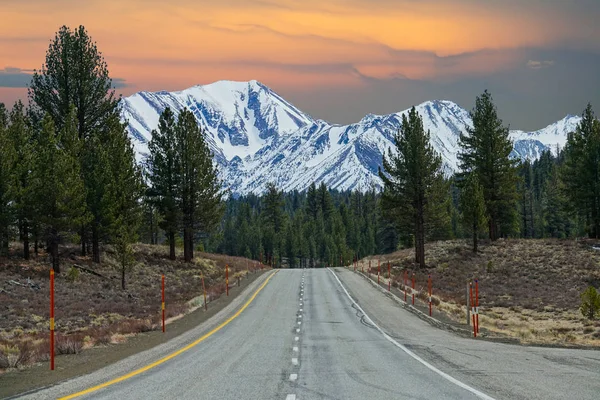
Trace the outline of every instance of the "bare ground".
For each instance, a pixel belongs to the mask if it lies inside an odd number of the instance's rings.
[[[415,273],[416,287],[422,299],[426,297],[428,275],[432,275],[434,300],[437,307],[456,322],[466,324],[465,310],[467,280],[478,279],[480,287],[480,325],[492,335],[517,339],[522,343],[572,346],[577,345],[600,347],[600,321],[591,321],[583,317],[579,311],[580,295],[589,285],[600,286],[600,251],[593,249],[590,241],[543,239],[513,239],[481,244],[479,254],[472,253],[469,243],[459,240],[430,243],[426,247],[426,269],[420,269],[414,262],[414,250],[406,249],[380,257],[381,275],[387,278],[387,262],[391,263],[393,285],[402,288],[404,269]],[[369,258],[371,261],[371,273],[377,275],[377,256],[360,260],[359,266],[368,269]]]

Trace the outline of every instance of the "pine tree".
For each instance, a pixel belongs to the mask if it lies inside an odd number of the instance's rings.
[[[483,190],[475,173],[468,174],[465,181],[462,185],[461,195],[459,204],[462,218],[461,220],[466,229],[472,231],[473,245],[473,252],[478,252],[478,235],[487,222],[485,212],[485,203],[483,194]]]
[[[9,137],[8,129],[8,114],[4,104],[0,103],[0,257],[7,257],[9,251],[10,227],[13,222],[13,213],[12,200],[13,196],[12,189],[12,181],[15,153],[14,148]]]
[[[108,214],[106,228],[109,242],[113,245],[117,252],[120,265],[122,289],[126,290],[126,274],[134,265],[133,251],[132,244],[138,240],[138,231],[142,215],[142,207],[141,200],[143,193],[143,189],[141,169],[136,163],[134,151],[125,127],[116,116],[107,121],[107,132],[108,136],[105,144],[110,174],[110,179],[106,187],[109,206],[107,210]]]
[[[516,169],[516,161],[510,158],[510,154],[514,148],[509,136],[509,130],[502,125],[502,121],[498,118],[496,109],[493,103],[491,94],[486,90],[482,95],[477,97],[475,107],[470,113],[473,123],[473,128],[467,127],[467,135],[460,134],[460,142],[462,149],[458,156],[461,170],[476,173],[483,190],[490,239],[494,240],[512,233],[517,222],[516,203],[518,196],[516,185],[518,179]]]
[[[75,112],[73,108],[70,115],[64,122],[61,131],[57,133],[51,117],[47,115],[43,118],[40,134],[33,146],[35,157],[32,162],[31,191],[35,197],[35,213],[39,218],[49,249],[53,269],[58,273],[60,272],[59,252],[58,248],[65,233],[80,225],[86,217],[85,204],[85,193],[83,183],[80,177],[80,166],[77,155],[79,153],[76,126]]]
[[[591,104],[588,104],[577,127],[575,132],[569,134],[564,152],[565,160],[562,175],[562,179],[565,185],[565,194],[569,199],[576,213],[585,219],[588,236],[592,238],[600,238],[600,122],[595,116]]]
[[[435,225],[439,210],[437,203],[443,197],[442,190],[444,186],[444,179],[441,168],[441,158],[433,149],[429,141],[431,133],[424,131],[422,119],[414,107],[408,112],[408,117],[404,113],[400,131],[395,134],[396,155],[389,150],[388,155],[383,157],[383,164],[385,172],[380,170],[379,174],[384,184],[384,189],[382,195],[382,206],[388,214],[395,218],[400,227],[414,233],[415,237],[415,261],[425,267],[425,240],[428,229]]]
[[[151,198],[161,214],[162,220],[160,226],[166,233],[170,248],[169,259],[175,260],[175,237],[179,229],[181,217],[180,200],[180,181],[181,161],[179,157],[177,139],[175,131],[176,127],[175,116],[168,106],[160,115],[158,130],[153,130],[151,140],[149,144],[149,157],[147,161],[147,167],[149,171],[150,188],[149,193]]]
[[[100,174],[106,171],[103,164],[95,162],[104,156],[94,152],[102,152],[104,142],[98,138],[98,134],[109,119],[118,114],[117,106],[118,100],[115,95],[104,58],[83,26],[73,30],[63,25],[56,34],[47,51],[45,63],[40,70],[34,71],[29,91],[30,104],[34,110],[33,116],[39,120],[47,112],[55,123],[57,131],[61,130],[69,114],[71,105],[76,107],[78,139],[85,142],[80,155],[81,173],[85,183],[86,190],[93,193],[86,199],[95,203],[86,205],[95,216],[91,221],[93,256],[95,263],[100,261],[100,250],[99,243],[102,229],[98,223],[102,216],[97,214],[102,192],[102,185],[108,178],[101,179]],[[81,236],[81,250],[83,256],[86,252],[86,227],[82,227],[80,232]]]
[[[184,108],[179,114],[175,130],[177,146],[177,151],[180,161],[180,209],[182,213],[182,226],[184,234],[184,260],[189,263],[193,258],[195,232],[207,233],[213,230],[218,223],[223,213],[221,199],[223,195],[217,170],[213,163],[212,155],[208,146],[192,112]]]
[[[23,243],[23,256],[25,260],[29,259],[30,253],[30,228],[33,223],[33,211],[31,181],[32,162],[34,155],[32,151],[32,146],[34,139],[33,131],[27,121],[23,105],[21,101],[17,101],[10,113],[10,124],[8,128],[8,135],[14,154],[13,161],[13,165],[11,169],[13,180],[12,184],[16,216],[18,224],[20,237]]]

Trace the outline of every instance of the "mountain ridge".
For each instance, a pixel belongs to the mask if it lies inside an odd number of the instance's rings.
[[[393,133],[401,127],[401,116],[409,110],[383,115],[369,113],[354,124],[333,124],[321,119],[316,119],[300,110],[262,83],[253,80],[247,82],[219,81],[206,85],[196,85],[180,91],[139,92],[122,99],[122,118],[129,122],[128,128],[136,151],[138,161],[142,161],[147,154],[147,143],[150,139],[152,129],[157,127],[160,113],[169,105],[176,113],[185,107],[192,111],[199,125],[203,127],[226,187],[235,195],[264,192],[267,182],[272,182],[285,191],[304,190],[313,182],[325,182],[329,187],[340,190],[382,188],[377,172],[384,152],[393,145]],[[458,169],[459,136],[466,126],[472,126],[468,111],[450,100],[430,100],[415,106],[422,117],[425,129],[431,131],[431,144],[442,157],[444,171],[449,174]],[[575,128],[581,117],[569,115],[535,132],[511,130],[510,135],[514,142],[513,157],[535,159],[546,149],[555,151],[557,146],[564,147],[567,133]]]

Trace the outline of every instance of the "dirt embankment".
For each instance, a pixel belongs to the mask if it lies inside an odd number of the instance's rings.
[[[579,295],[590,285],[600,287],[600,251],[594,249],[589,241],[543,239],[513,239],[481,244],[479,253],[474,254],[466,241],[455,240],[431,243],[426,246],[426,269],[420,269],[414,262],[414,250],[406,249],[380,257],[382,275],[387,278],[387,261],[391,262],[393,283],[397,288],[402,286],[404,269],[416,272],[416,286],[424,299],[427,288],[427,278],[430,273],[433,280],[433,294],[441,302],[439,306],[453,321],[465,323],[466,285],[468,280],[478,278],[480,285],[480,325],[493,334],[515,338],[524,343],[600,346],[600,320],[586,320],[579,310],[581,300]],[[359,265],[367,267],[370,258],[373,273],[377,274],[377,256],[360,260]]]

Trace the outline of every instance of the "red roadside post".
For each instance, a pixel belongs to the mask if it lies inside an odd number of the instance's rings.
[[[226,276],[226,295],[228,296],[229,289],[228,278],[228,264],[226,264],[226,272],[225,270]]]
[[[370,276],[371,270],[371,259],[369,259],[368,276],[369,274]]]
[[[429,303],[429,315],[432,316],[432,282],[431,275],[429,275],[428,281],[428,285]]]
[[[378,279],[378,286],[380,283],[380,259],[378,259],[378,271],[377,275]]]
[[[476,320],[475,316],[474,305],[473,291],[472,282],[469,282],[470,300],[471,307],[472,313],[473,334],[476,339],[477,336]]]
[[[407,292],[408,276],[408,272],[405,268],[404,273],[404,298],[405,304],[407,301]]]
[[[388,261],[388,291],[391,291],[391,270],[390,261]]]
[[[50,369],[54,371],[54,359],[55,355],[54,346],[54,272],[53,267],[50,271]]]
[[[479,318],[478,314],[479,298],[478,283],[478,279],[475,279],[475,322],[477,333],[479,333]]]
[[[164,334],[165,330],[165,278],[164,274],[162,274],[161,281],[161,300],[162,320],[162,331]]]
[[[205,312],[207,309],[207,298],[205,284],[203,274],[201,276],[204,300]]]
[[[357,261],[357,257],[355,254],[354,261],[354,272],[356,272]]]
[[[412,278],[412,303],[413,307],[415,303],[415,296],[414,292],[415,286],[415,274],[413,271]]]

